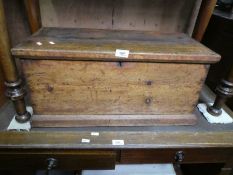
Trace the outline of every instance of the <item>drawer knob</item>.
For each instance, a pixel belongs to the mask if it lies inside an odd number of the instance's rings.
[[[52,158],[48,158],[47,161],[47,170],[49,171],[56,167],[57,165],[57,159]]]
[[[184,159],[184,152],[182,151],[178,151],[177,153],[176,151],[175,157],[175,161],[178,162],[182,162]]]

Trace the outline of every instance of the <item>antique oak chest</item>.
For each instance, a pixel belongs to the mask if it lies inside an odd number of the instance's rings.
[[[12,49],[12,54],[19,59],[22,74],[27,85],[28,93],[28,103],[33,107],[34,115],[31,123],[35,126],[44,126],[48,127],[57,126],[63,127],[76,126],[130,126],[161,125],[184,125],[195,124],[195,117],[193,111],[197,103],[200,91],[207,75],[209,64],[219,61],[220,57],[215,53],[186,35],[181,33],[167,34],[161,34],[154,32],[109,30],[86,29],[52,28],[43,28],[16,47]]]

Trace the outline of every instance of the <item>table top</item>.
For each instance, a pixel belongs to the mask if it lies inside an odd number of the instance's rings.
[[[0,133],[0,148],[7,148],[48,149],[142,149],[173,148],[206,148],[210,147],[219,148],[233,147],[233,124],[209,124],[197,110],[195,112],[198,118],[198,123],[193,126],[166,126],[144,127],[98,127],[64,128],[34,128],[29,132],[23,131],[19,132],[15,131],[4,131],[8,125],[11,117],[14,113],[12,109],[12,105],[8,102],[1,111],[0,128],[2,131]],[[124,145],[116,145],[112,144],[112,140],[124,140]],[[82,139],[89,139],[91,143],[82,143]],[[99,136],[93,135],[93,131],[99,133]]]

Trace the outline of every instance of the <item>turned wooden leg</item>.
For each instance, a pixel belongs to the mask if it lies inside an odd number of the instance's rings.
[[[18,75],[14,58],[11,56],[10,49],[10,43],[7,29],[6,24],[4,10],[3,4],[3,0],[0,0],[0,64],[2,67],[3,72],[5,80],[5,84],[7,88],[7,90],[6,94],[13,102],[15,107],[16,113],[16,119],[18,122],[23,123],[29,121],[31,117],[31,115],[26,109],[25,100],[24,102],[25,91],[22,85],[22,81]]]
[[[207,110],[208,112],[214,116],[218,116],[221,115],[222,111],[222,107],[226,100],[231,97],[233,96],[233,78],[233,65],[230,70],[226,79],[222,80],[220,84],[217,86],[216,91],[216,95],[217,95],[214,103],[213,106],[208,107]]]
[[[213,106],[208,107],[207,110],[208,112],[214,116],[218,116],[221,115],[222,111],[222,107],[225,102],[227,98],[232,97],[233,93],[233,83],[230,82],[225,80],[222,80],[220,84],[216,89],[216,93],[217,95],[214,103]]]
[[[192,37],[198,41],[201,41],[203,37],[209,22],[215,7],[217,0],[203,0],[201,5],[198,17],[196,23],[193,33]]]
[[[28,20],[30,27],[31,32],[34,33],[40,29],[41,25],[40,11],[39,6],[39,0],[24,0],[24,3],[28,19]]]

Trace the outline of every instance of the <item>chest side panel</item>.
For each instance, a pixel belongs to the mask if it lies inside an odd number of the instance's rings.
[[[31,103],[36,114],[89,114],[187,114],[192,112],[198,100],[199,92],[204,81],[207,71],[206,66],[201,64],[148,63],[130,62],[112,62],[90,61],[68,61],[46,60],[27,60],[21,59],[22,68],[27,85],[29,89],[29,94]]]

